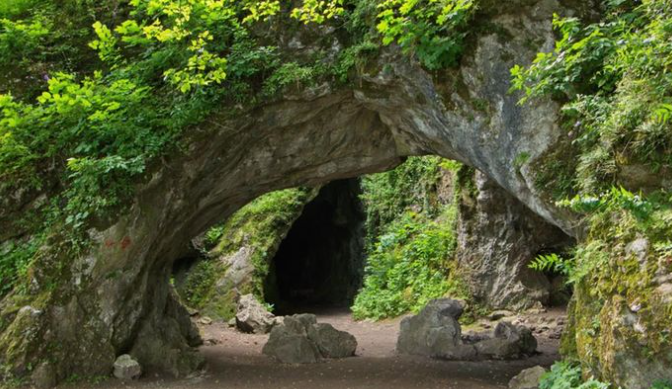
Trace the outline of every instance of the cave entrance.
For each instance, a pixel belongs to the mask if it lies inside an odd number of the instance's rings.
[[[275,306],[275,313],[282,315],[328,308],[349,307],[362,283],[364,262],[364,250],[365,212],[359,197],[361,193],[359,179],[346,179],[332,182],[324,186],[316,197],[306,205],[301,215],[296,221],[279,247],[272,260],[269,274],[266,280],[266,300]]]

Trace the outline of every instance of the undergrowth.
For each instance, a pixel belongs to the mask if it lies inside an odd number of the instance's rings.
[[[367,262],[364,285],[351,308],[356,319],[371,318],[376,320],[388,317],[394,317],[407,312],[417,312],[433,299],[442,297],[467,298],[468,292],[461,279],[454,260],[456,245],[456,224],[457,208],[453,198],[441,198],[439,183],[444,175],[454,176],[461,165],[436,157],[413,157],[399,167],[388,172],[362,178],[363,193],[362,197],[367,211]]]

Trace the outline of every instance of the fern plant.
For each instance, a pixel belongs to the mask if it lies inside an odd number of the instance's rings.
[[[530,269],[541,272],[553,272],[568,276],[573,272],[573,264],[572,260],[564,258],[554,253],[550,254],[543,254],[536,257],[528,266]]]

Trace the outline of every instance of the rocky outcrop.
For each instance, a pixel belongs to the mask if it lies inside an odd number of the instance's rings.
[[[563,231],[532,212],[519,201],[482,173],[476,171],[461,179],[467,182],[461,183],[466,189],[462,191],[459,204],[458,251],[458,261],[473,294],[477,301],[494,309],[511,309],[515,310],[528,309],[538,302],[549,303],[552,287],[545,275],[529,269],[528,265],[540,251],[557,249],[571,244],[572,240]]]
[[[269,332],[276,323],[275,316],[271,313],[252,295],[248,293],[248,295],[241,296],[238,302],[238,309],[235,317],[236,323],[236,327],[241,331],[247,333],[265,334]]]
[[[435,358],[455,360],[494,359],[519,359],[531,355],[536,351],[537,343],[530,330],[521,326],[515,326],[509,323],[501,322],[495,329],[492,337],[463,337],[458,321],[463,311],[462,304],[456,300],[446,299],[432,300],[418,315],[405,318],[401,323],[397,349],[401,353],[427,356]]]
[[[263,349],[263,353],[283,363],[294,364],[303,364],[316,363],[326,358],[335,359],[350,357],[354,356],[357,345],[356,339],[349,333],[337,330],[328,323],[317,323],[315,315],[302,314],[285,317],[283,323],[273,328],[268,341]]]

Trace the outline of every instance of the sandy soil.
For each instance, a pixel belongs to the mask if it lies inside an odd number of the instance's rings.
[[[206,344],[200,348],[207,361],[207,370],[185,379],[171,379],[152,374],[148,374],[138,381],[126,383],[111,379],[101,384],[95,385],[81,383],[68,385],[62,388],[129,389],[157,388],[176,389],[217,389],[221,388],[232,389],[404,389],[418,388],[475,389],[506,388],[508,381],[523,369],[537,365],[549,366],[557,357],[558,340],[549,338],[542,333],[538,335],[540,354],[523,361],[452,362],[398,355],[394,352],[400,319],[378,322],[354,322],[346,311],[326,311],[318,314],[318,321],[331,323],[337,328],[352,333],[358,340],[359,345],[356,357],[342,360],[335,360],[313,365],[292,366],[279,364],[262,354],[261,350],[267,339],[267,335],[252,335],[242,334],[221,323],[200,326]],[[552,311],[541,315],[543,321],[554,321],[563,311]],[[485,327],[491,326],[485,321]]]

